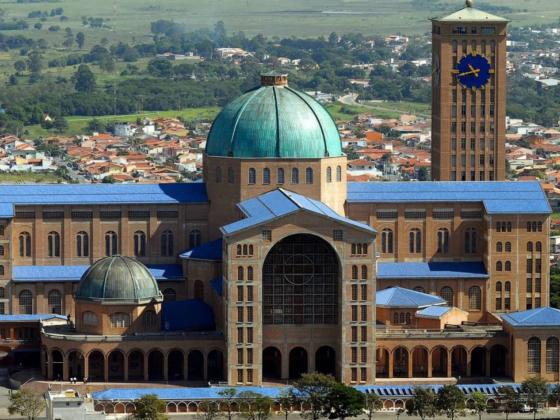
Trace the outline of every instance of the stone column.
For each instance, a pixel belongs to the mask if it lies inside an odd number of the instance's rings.
[[[467,363],[466,376],[469,377],[472,375],[472,353],[471,351],[467,351]]]
[[[448,350],[447,353],[447,377],[452,377],[452,352]]]
[[[393,378],[394,372],[393,373],[394,358],[394,354],[392,350],[390,353],[389,351],[389,359],[388,374],[388,378]]]
[[[129,373],[129,369],[128,356],[126,355],[124,355],[124,381],[126,382],[128,381]]]
[[[53,378],[53,370],[52,361],[53,359],[52,352],[50,352],[48,353],[47,372],[47,378],[50,380],[54,379]]]
[[[491,369],[490,365],[491,363],[491,354],[490,350],[487,349],[486,353],[485,354],[485,375],[488,377],[490,377]]]
[[[144,370],[144,381],[148,381],[149,379],[148,361],[148,355],[146,352],[144,355],[144,362],[143,366]]]
[[[168,354],[166,353],[167,354],[163,354],[163,377],[165,381],[168,381]]]
[[[106,355],[104,355],[104,381],[107,382],[109,381],[109,357]]]
[[[282,379],[287,380],[289,377],[289,349],[287,345],[284,345],[281,354],[281,375]]]
[[[67,354],[63,354],[63,372],[62,377],[63,381],[68,381],[69,379],[69,359]]]
[[[408,367],[407,371],[408,375],[407,374],[408,378],[412,378],[413,376],[413,352],[409,350],[408,353]]]
[[[432,377],[432,356],[431,352],[428,352],[427,370],[427,377],[430,378]]]
[[[89,355],[85,353],[84,358],[83,364],[84,368],[84,378],[88,378],[89,380]]]

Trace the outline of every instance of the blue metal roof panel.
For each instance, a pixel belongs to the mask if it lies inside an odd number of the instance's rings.
[[[14,214],[14,207],[12,203],[0,203],[0,218],[13,218]]]
[[[439,318],[451,310],[451,307],[445,306],[430,306],[425,308],[424,308],[416,312],[416,317],[429,318]]]
[[[438,278],[489,278],[483,263],[484,262],[472,262],[467,262],[380,262],[377,266],[377,279],[392,279],[396,278],[403,279]]]
[[[222,259],[222,239],[218,239],[216,240],[207,242],[199,246],[192,249],[181,254],[180,255],[181,258],[188,259],[202,260],[221,261]]]
[[[215,329],[214,315],[211,307],[201,300],[195,299],[190,300],[176,301],[168,301],[163,303],[162,308],[162,328],[166,331],[211,331]]]
[[[424,293],[413,290],[400,287],[391,287],[376,292],[376,306],[381,307],[415,308],[419,308],[434,305],[441,305],[445,304],[445,300],[437,296]]]
[[[223,398],[219,395],[226,387],[208,387],[202,388],[179,387],[175,388],[127,388],[129,389],[117,388],[109,389],[93,393],[94,400],[103,400],[107,401],[114,400],[122,400],[131,401],[142,397],[149,394],[156,394],[160,399],[167,400],[209,399],[214,399]],[[273,398],[279,397],[283,387],[257,387],[241,386],[235,388],[239,393],[248,391],[258,393]]]
[[[52,319],[57,319],[66,320],[67,316],[63,315],[53,314],[24,314],[6,315],[2,314],[0,317],[0,322],[34,322]]]
[[[552,212],[545,194],[539,182],[515,182],[511,181],[473,182],[443,182],[366,182],[360,183],[352,182],[348,183],[348,203],[366,202],[377,203],[424,202],[481,202],[489,214],[504,214],[515,213],[538,214],[548,214]]]
[[[12,269],[12,280],[15,282],[32,282],[36,281],[51,282],[79,281],[90,265],[57,265],[55,266],[14,266]],[[183,278],[182,267],[176,264],[149,264],[145,265],[157,281],[165,281],[178,280]]]
[[[547,307],[538,308],[524,311],[510,313],[502,315],[502,319],[514,328],[541,327],[560,327],[560,310],[555,308]]]
[[[218,277],[211,280],[211,286],[218,296],[222,296],[223,294],[223,279],[222,277]]]

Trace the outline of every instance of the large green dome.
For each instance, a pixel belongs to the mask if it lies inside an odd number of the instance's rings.
[[[106,303],[142,303],[153,299],[161,300],[162,295],[155,279],[145,265],[133,258],[117,255],[98,260],[84,273],[80,281],[76,295],[77,299],[91,300]]]
[[[241,158],[318,158],[343,156],[338,129],[332,118],[325,108],[307,94],[295,90],[287,86],[287,79],[285,75],[264,75],[261,86],[245,93],[225,106],[215,120],[207,139],[206,154],[210,156],[219,156]]]

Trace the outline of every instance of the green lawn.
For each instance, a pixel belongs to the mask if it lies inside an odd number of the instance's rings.
[[[364,106],[345,105],[338,103],[332,103],[325,106],[331,115],[335,120],[348,121],[352,120],[356,115],[367,113],[371,115],[372,111]]]
[[[205,107],[203,108],[188,108],[180,110],[159,111],[147,112],[142,112],[137,114],[102,116],[97,117],[83,116],[66,117],[69,127],[64,134],[73,135],[85,133],[88,122],[94,118],[104,122],[118,121],[121,122],[134,122],[138,118],[149,117],[147,118],[168,117],[176,118],[180,117],[187,121],[207,120],[211,120],[216,116],[219,111],[219,107]],[[53,131],[46,130],[38,125],[25,126],[26,135],[31,138],[43,137],[53,135]]]
[[[418,115],[416,116],[430,117],[431,111],[431,104],[425,103],[419,103],[403,101],[367,101],[362,104],[369,106],[374,114],[392,115],[397,115],[397,119],[400,114],[406,113]],[[384,117],[387,118],[396,118],[394,117]]]
[[[0,184],[17,183],[58,183],[64,181],[64,180],[51,172],[44,173],[22,172],[16,173],[0,173]]]

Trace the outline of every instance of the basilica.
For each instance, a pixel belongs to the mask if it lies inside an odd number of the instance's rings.
[[[261,84],[226,105],[215,120],[206,142],[203,183],[148,185],[0,185],[0,320],[0,349],[9,354],[1,363],[39,367],[46,379],[86,378],[91,382],[185,381],[190,384],[223,383],[238,385],[284,383],[312,370],[330,374],[347,384],[361,385],[416,380],[437,383],[462,378],[510,378],[516,382],[535,374],[551,381],[559,381],[560,311],[549,307],[549,227],[551,208],[538,182],[470,181],[400,182],[346,182],[346,162],[336,124],[324,107],[309,96],[290,87],[286,74],[264,73]]]

